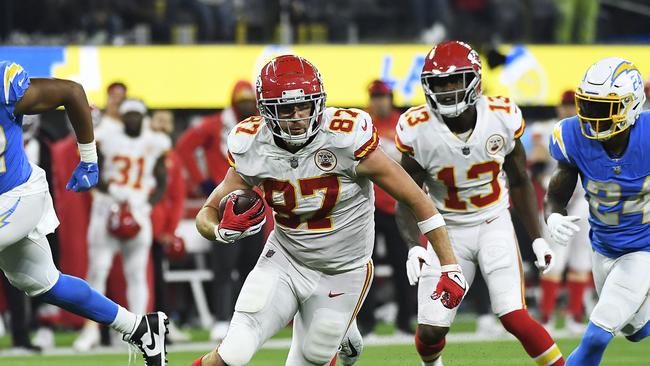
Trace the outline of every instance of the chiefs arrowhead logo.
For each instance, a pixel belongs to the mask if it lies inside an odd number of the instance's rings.
[[[332,171],[336,167],[337,161],[335,154],[330,151],[326,149],[322,149],[317,151],[314,157],[315,165],[320,169],[327,172]]]
[[[495,134],[490,136],[486,142],[486,150],[489,154],[494,155],[497,153],[504,147],[505,143],[504,137],[498,134]]]

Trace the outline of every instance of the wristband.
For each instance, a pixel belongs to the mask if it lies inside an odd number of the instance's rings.
[[[451,264],[449,265],[445,265],[441,266],[441,272],[448,272],[453,271],[462,272],[462,270],[459,264]]]
[[[78,143],[78,147],[80,155],[80,161],[88,163],[98,163],[98,157],[96,148],[96,144],[95,139],[89,143]]]
[[[417,224],[422,234],[425,234],[440,227],[446,225],[442,215],[438,213],[425,220],[418,222]]]

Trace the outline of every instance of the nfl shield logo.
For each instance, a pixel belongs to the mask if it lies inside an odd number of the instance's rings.
[[[470,148],[466,146],[462,148],[462,154],[466,156],[470,154]]]

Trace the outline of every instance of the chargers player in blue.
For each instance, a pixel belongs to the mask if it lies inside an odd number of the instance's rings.
[[[576,93],[577,116],[562,120],[555,126],[550,142],[550,152],[559,163],[551,179],[546,199],[546,215],[551,239],[564,246],[579,229],[575,223],[578,217],[567,216],[566,207],[580,175],[590,207],[590,238],[593,248],[592,269],[599,300],[590,317],[589,323],[580,344],[567,359],[566,366],[589,366],[598,365],[608,344],[616,333],[622,333],[631,342],[638,342],[650,334],[650,164],[650,112],[641,110],[645,100],[643,78],[637,68],[627,60],[612,57],[600,60],[589,68],[580,83]]]
[[[167,316],[161,312],[144,315],[133,314],[91,288],[84,280],[60,273],[55,266],[46,235],[54,231],[59,222],[55,214],[44,171],[37,166],[29,163],[24,150],[22,134],[22,120],[24,114],[39,114],[63,106],[77,136],[81,161],[74,171],[66,188],[79,192],[88,190],[98,183],[97,155],[89,106],[83,88],[73,81],[57,79],[31,78],[20,65],[7,61],[0,62],[0,267],[13,286],[32,296],[84,317],[109,326],[123,334],[123,339],[139,348],[147,366],[162,366],[166,364],[165,339]]]

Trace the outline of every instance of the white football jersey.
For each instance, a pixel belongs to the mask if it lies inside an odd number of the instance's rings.
[[[171,148],[171,140],[166,134],[152,131],[143,127],[142,132],[139,137],[131,137],[122,131],[115,129],[112,134],[103,136],[98,141],[98,148],[103,158],[100,177],[107,184],[116,186],[119,190],[121,195],[127,197],[129,202],[136,203],[141,207],[131,207],[133,211],[142,208],[150,208],[148,202],[149,195],[155,187],[156,182],[153,172],[155,164],[159,157]]]
[[[509,207],[509,197],[502,167],[505,158],[514,148],[516,139],[523,135],[525,124],[520,110],[509,98],[481,96],[476,103],[477,119],[476,126],[466,142],[458,137],[425,105],[409,109],[401,116],[396,129],[396,146],[417,161],[428,173],[425,183],[431,198],[449,225],[476,225],[497,215],[500,211]]]
[[[229,161],[238,174],[251,186],[258,186],[264,193],[266,202],[274,210],[275,228],[268,240],[282,248],[292,257],[310,268],[333,273],[353,269],[367,263],[371,256],[374,238],[374,197],[372,183],[368,178],[356,176],[356,167],[363,158],[378,147],[379,140],[369,114],[357,109],[327,108],[323,114],[320,129],[311,142],[294,154],[277,146],[271,132],[261,117],[251,117],[235,126],[228,137]]]

